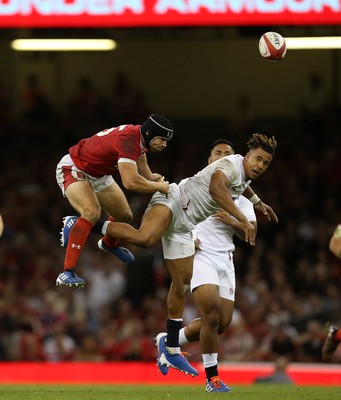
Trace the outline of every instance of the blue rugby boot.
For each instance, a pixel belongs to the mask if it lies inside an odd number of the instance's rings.
[[[124,263],[131,263],[135,261],[134,255],[127,249],[121,246],[113,247],[109,247],[104,243],[102,239],[101,238],[98,242],[98,248],[103,251],[113,254],[121,261]]]
[[[156,339],[156,345],[158,349],[158,352],[157,365],[160,371],[163,375],[167,375],[168,373],[168,368],[166,364],[161,364],[160,359],[161,355],[166,352],[166,345],[165,341],[167,336],[167,333],[160,333],[156,336],[155,341]]]
[[[67,247],[67,245],[69,238],[70,232],[74,224],[77,222],[78,218],[77,216],[67,216],[63,218],[63,225],[62,229],[60,233],[61,237],[60,238],[61,246],[63,247]]]
[[[215,376],[208,379],[206,379],[206,391],[209,392],[231,392],[231,388],[230,388],[224,384],[222,380],[218,377],[220,376]]]
[[[178,370],[185,373],[185,375],[189,374],[193,377],[198,375],[198,371],[190,365],[186,358],[185,357],[181,352],[170,353],[169,348],[168,350],[166,346],[165,351],[165,352],[162,353],[158,359],[158,365],[165,365],[169,368],[170,367]]]
[[[69,270],[64,271],[59,274],[56,281],[56,286],[62,286],[62,285],[70,287],[81,288],[85,286],[85,280],[77,276],[77,275],[73,269],[69,269]]]

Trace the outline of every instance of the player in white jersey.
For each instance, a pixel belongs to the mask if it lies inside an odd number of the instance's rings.
[[[191,290],[200,315],[200,319],[196,319],[180,330],[179,342],[180,346],[190,342],[200,341],[203,363],[206,374],[206,390],[210,392],[227,392],[232,390],[222,382],[218,373],[218,335],[223,333],[231,322],[234,306],[236,285],[233,258],[235,247],[233,240],[235,233],[244,240],[244,235],[237,220],[224,211],[220,211],[196,226],[194,232],[197,243],[197,250],[194,257],[193,274],[191,281]],[[234,153],[232,146],[229,142],[218,140],[213,143],[209,159],[209,164],[222,157],[224,153]],[[242,195],[234,201],[236,205],[251,223],[256,227],[256,217],[253,204]],[[163,365],[163,373],[168,373]]]
[[[232,156],[224,157],[205,168],[193,177],[184,180],[178,184],[171,184],[167,196],[159,192],[154,194],[144,215],[139,230],[126,223],[106,222],[95,226],[95,232],[109,235],[115,238],[124,240],[138,246],[145,247],[152,247],[162,238],[163,253],[172,281],[168,295],[167,304],[168,317],[167,322],[167,346],[159,353],[158,362],[159,367],[166,365],[192,375],[199,374],[188,362],[181,352],[179,344],[179,331],[182,326],[182,318],[186,294],[191,280],[193,267],[193,260],[195,249],[192,232],[194,225],[204,220],[209,216],[222,209],[236,218],[239,222],[247,243],[254,246],[256,232],[255,228],[233,202],[233,197],[237,197],[243,193],[250,199],[258,210],[266,215],[268,219],[277,222],[277,217],[271,207],[261,202],[258,196],[249,187],[251,181],[261,176],[268,168],[273,158],[277,145],[275,138],[256,133],[248,140],[247,145],[249,150],[245,156]],[[157,339],[159,351],[161,338],[158,334]]]

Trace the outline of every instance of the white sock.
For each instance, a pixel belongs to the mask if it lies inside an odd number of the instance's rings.
[[[104,222],[104,223],[102,227],[101,233],[104,235],[106,235],[107,228],[110,222],[111,221],[108,221]]]
[[[188,339],[186,338],[185,331],[185,327],[184,327],[180,329],[179,334],[179,342],[180,346],[182,346],[189,343]]]
[[[202,354],[203,364],[204,368],[206,368],[214,366],[218,364],[218,353],[214,353],[210,354]]]

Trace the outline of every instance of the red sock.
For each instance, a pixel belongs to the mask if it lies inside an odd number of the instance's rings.
[[[338,332],[337,330],[335,337],[334,335],[334,339],[341,342],[341,328],[339,330],[338,328]]]
[[[89,234],[93,226],[91,222],[84,218],[80,217],[71,229],[68,241],[64,263],[64,271],[71,268],[75,268],[76,263],[81,252],[87,240]]]
[[[102,240],[106,246],[108,246],[110,248],[114,248],[118,247],[119,244],[119,240],[108,235],[105,235]],[[115,220],[114,218],[110,216],[108,219],[111,222],[115,222]]]

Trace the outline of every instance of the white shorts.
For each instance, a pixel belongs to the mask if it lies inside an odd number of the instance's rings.
[[[170,225],[162,238],[163,254],[165,259],[175,259],[188,257],[194,255],[195,251],[195,246],[192,231],[194,227],[188,220],[186,214],[183,209],[180,196],[180,192],[177,184],[173,183],[170,186],[169,194],[167,196],[157,191],[152,197],[148,206],[147,210],[152,206],[156,204],[161,204],[166,206],[171,210],[173,215],[171,224]]]
[[[233,301],[235,301],[235,291],[236,287],[235,274],[232,252],[225,252],[212,254],[204,251],[197,251],[194,258],[193,273],[190,286],[192,291],[198,287],[207,284],[217,285],[219,288],[220,297]]]
[[[84,180],[88,181],[91,185],[95,193],[101,191],[109,186],[115,181],[111,175],[106,175],[100,178],[95,178],[78,169],[75,165],[71,158],[69,154],[63,157],[58,164],[56,170],[56,179],[58,184],[62,191],[64,198],[65,196],[65,192],[67,188],[71,183]]]

